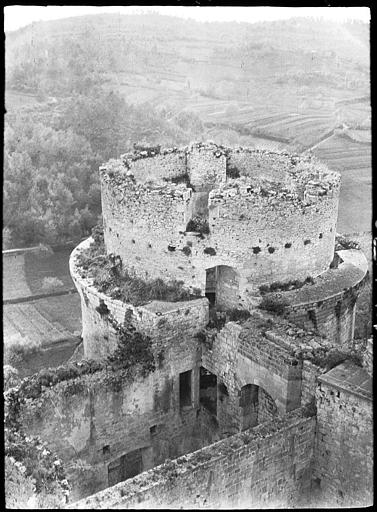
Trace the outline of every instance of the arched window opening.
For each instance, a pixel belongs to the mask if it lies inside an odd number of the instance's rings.
[[[239,396],[240,418],[240,427],[241,431],[254,427],[259,424],[270,420],[278,415],[278,411],[275,402],[269,394],[264,389],[257,385],[253,384],[247,384],[241,388]]]

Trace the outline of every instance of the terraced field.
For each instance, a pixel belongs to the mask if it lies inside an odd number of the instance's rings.
[[[8,340],[13,339],[14,336],[20,335],[24,346],[27,347],[40,347],[47,344],[52,344],[72,337],[73,333],[64,328],[60,323],[49,318],[42,309],[43,315],[40,311],[40,306],[36,300],[35,302],[9,304],[4,306],[3,318],[4,326],[4,341],[6,346]],[[64,310],[64,297],[60,297],[61,303],[60,307]]]
[[[371,180],[372,176],[371,161],[371,146],[354,142],[338,134],[337,134],[322,142],[312,152],[320,159],[327,163],[330,168],[339,171],[342,176],[342,182],[339,206],[338,223],[338,232],[342,233],[363,232],[371,230],[372,201],[372,187]]]
[[[80,341],[81,327],[81,308],[79,296],[77,292],[59,296],[51,296],[33,300],[33,295],[50,292],[44,288],[45,277],[57,279],[60,284],[59,289],[67,290],[73,288],[73,283],[69,274],[68,262],[71,249],[61,251],[49,253],[45,251],[31,252],[23,252],[9,256],[3,256],[4,276],[4,292],[3,299],[22,300],[18,302],[3,305],[3,319],[5,360],[17,368],[21,376],[25,376],[44,367],[60,365],[70,358]],[[50,291],[55,292],[56,288]]]
[[[54,367],[66,363],[70,358],[81,341],[80,337],[81,331],[81,309],[79,296],[77,293],[58,297],[50,297],[25,303],[3,305],[3,319],[5,360],[17,369],[21,378],[31,374],[43,368]],[[8,348],[16,345],[21,350],[17,353],[8,352]]]

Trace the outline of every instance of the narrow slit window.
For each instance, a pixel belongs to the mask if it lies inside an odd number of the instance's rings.
[[[179,375],[179,391],[180,403],[180,407],[190,406],[192,405],[191,398],[191,379],[192,371],[190,370],[185,372],[184,372]]]

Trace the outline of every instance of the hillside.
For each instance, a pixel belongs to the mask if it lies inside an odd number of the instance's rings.
[[[192,137],[200,139],[210,138],[216,142],[278,149],[287,148],[301,152],[325,141],[325,146],[319,147],[317,153],[331,165],[336,160],[327,156],[338,151],[337,137],[332,137],[336,130],[347,124],[350,147],[341,160],[337,159],[335,167],[347,176],[342,191],[353,213],[352,222],[341,218],[342,230],[349,232],[370,230],[370,201],[366,198],[370,192],[370,162],[363,163],[363,192],[355,196],[351,176],[357,176],[360,165],[353,157],[357,145],[362,153],[370,143],[369,25],[361,22],[336,23],[312,18],[298,18],[282,21],[255,23],[205,23],[158,15],[122,15],[108,14],[78,17],[55,21],[34,23],[20,30],[6,34],[7,119],[14,119],[23,112],[43,120],[61,116],[62,105],[78,95],[87,95],[94,86],[118,93],[128,104],[152,110],[173,126],[172,133],[176,133],[176,121],[183,112],[194,114],[203,122],[203,128],[181,133],[175,143],[189,142]],[[160,127],[137,132],[145,134],[145,141],[155,142],[163,132]],[[360,199],[365,211],[358,219],[354,214],[360,206]],[[135,136],[130,130],[130,140]],[[176,135],[169,135],[172,142]]]

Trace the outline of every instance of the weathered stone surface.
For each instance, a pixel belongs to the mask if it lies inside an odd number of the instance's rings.
[[[320,480],[320,505],[332,507],[350,507],[371,506],[373,502],[373,431],[371,387],[369,394],[359,392],[360,378],[359,374],[363,372],[360,368],[349,363],[341,365],[320,378],[320,384],[316,392],[317,416],[317,429],[314,468],[313,477]],[[352,378],[356,375],[358,380],[352,384]]]

